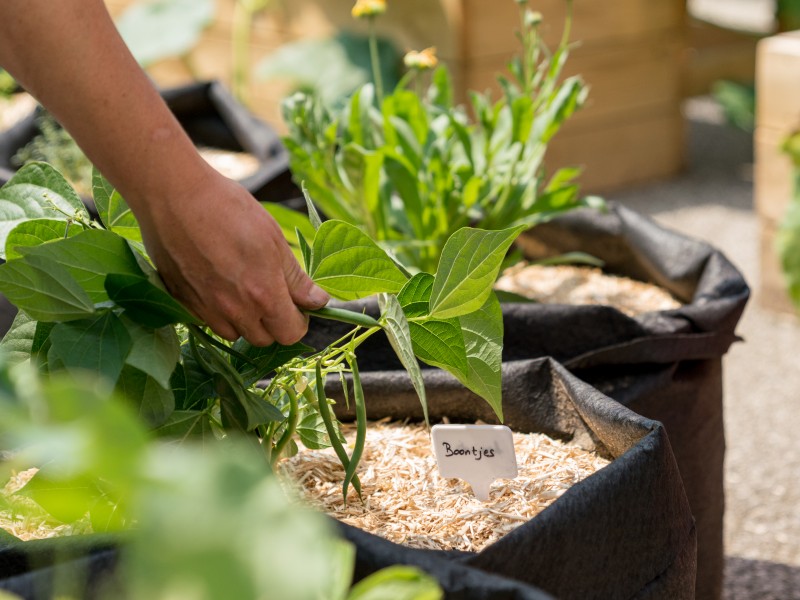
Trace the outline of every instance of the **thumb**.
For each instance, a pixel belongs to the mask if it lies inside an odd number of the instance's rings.
[[[283,253],[282,267],[285,280],[291,297],[295,304],[299,307],[311,310],[321,308],[327,304],[330,300],[329,294],[319,287],[313,281],[302,269],[292,253],[288,249]]]

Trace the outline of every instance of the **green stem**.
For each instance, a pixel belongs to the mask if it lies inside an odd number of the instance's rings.
[[[201,327],[194,325],[188,325],[188,327],[193,334],[205,342],[219,349],[235,358],[252,366],[257,366],[256,362],[229,346],[221,342],[212,336],[206,333]]]
[[[377,38],[375,28],[375,16],[369,16],[369,46],[370,50],[371,64],[376,91],[378,106],[382,106],[383,100],[383,87],[382,76],[380,66],[380,59],[378,49]]]
[[[309,311],[304,311],[309,315],[325,319],[338,321],[362,327],[370,328],[375,327],[380,327],[380,323],[373,318],[363,313],[359,313],[349,310],[330,307],[324,307],[320,309]]]
[[[262,424],[257,427],[257,432],[261,438],[263,451],[268,464],[273,465],[272,439],[272,435],[268,426]]]
[[[275,446],[271,459],[271,465],[274,467],[283,452],[296,431],[299,415],[297,396],[291,388],[287,387],[285,389],[290,401],[289,413],[285,431]]]

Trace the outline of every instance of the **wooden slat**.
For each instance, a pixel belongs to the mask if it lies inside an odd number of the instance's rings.
[[[788,127],[800,127],[800,32],[792,32],[771,37],[761,41],[758,46],[757,55],[757,126],[779,130],[783,130]]]
[[[775,238],[777,227],[775,223],[767,219],[760,219],[760,282],[758,287],[757,298],[760,304],[768,309],[785,313],[798,314],[789,297],[785,280],[775,248]]]
[[[756,49],[759,39],[757,35],[732,31],[697,21],[693,21],[689,23],[688,34],[687,71],[685,89],[686,97],[710,93],[714,83],[722,79],[744,82],[752,82],[755,78]]]
[[[574,17],[571,39],[581,41],[584,45],[613,44],[620,39],[646,36],[665,31],[683,31],[685,19],[685,0],[574,0]],[[517,50],[517,40],[513,32],[519,28],[519,6],[510,0],[464,0],[465,32],[467,51],[465,58],[470,59],[491,56],[506,55]],[[562,0],[535,0],[530,7],[544,14],[543,32],[548,43],[553,44],[558,42],[566,13],[566,2]]]
[[[651,112],[654,107],[668,108],[678,106],[682,97],[682,71],[681,67],[682,47],[679,41],[669,36],[664,35],[651,39],[642,39],[595,51],[579,47],[570,57],[565,71],[567,75],[581,74],[590,87],[589,99],[586,106],[570,119],[576,123],[634,119],[636,113],[643,110]],[[472,69],[466,68],[466,89],[482,91],[490,88],[497,94],[500,90],[496,80],[497,73],[505,72],[506,61],[498,59],[484,62]],[[461,99],[466,97],[466,90],[461,90]]]
[[[762,217],[774,222],[778,222],[783,218],[793,193],[793,169],[790,159],[779,149],[788,132],[760,127],[755,132],[755,205],[757,213]]]
[[[549,171],[562,166],[583,166],[585,170],[580,178],[584,190],[591,192],[608,192],[625,186],[653,181],[674,175],[683,167],[685,138],[683,118],[678,110],[674,109],[667,112],[609,125],[599,129],[572,131],[567,128],[554,138],[549,147],[546,162]]]

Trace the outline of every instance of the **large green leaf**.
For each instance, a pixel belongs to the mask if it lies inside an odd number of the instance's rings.
[[[487,401],[501,421],[503,420],[502,399],[502,366],[503,324],[502,309],[496,297],[492,292],[479,310],[458,318],[462,329],[468,365],[466,377],[458,377],[464,385]]]
[[[158,328],[179,323],[193,324],[198,322],[186,309],[167,292],[152,284],[146,277],[131,275],[111,274],[106,278],[105,287],[110,298],[117,304],[125,309],[125,314],[134,321],[147,327]]]
[[[206,373],[192,355],[187,344],[182,349],[182,360],[174,371],[170,381],[171,387],[175,395],[176,408],[180,410],[203,409],[207,408],[208,400],[215,396],[214,382],[212,374]],[[204,355],[206,351],[200,347],[199,352]]]
[[[427,318],[430,296],[433,285],[434,277],[426,273],[420,273],[409,281],[397,297],[407,318],[414,351],[417,357],[426,363],[466,377],[468,365],[464,339],[459,322],[456,318],[444,320]]]
[[[407,371],[420,400],[426,422],[428,422],[428,411],[426,395],[421,371],[414,352],[409,325],[402,308],[396,296],[382,293],[378,295],[378,300],[381,311],[381,320],[384,324],[384,330],[390,343],[399,359]]]
[[[314,450],[327,448],[331,446],[330,439],[325,424],[320,415],[317,411],[310,411],[301,419],[297,426],[296,431],[302,443],[306,448]]]
[[[126,365],[122,370],[116,387],[117,391],[129,401],[142,419],[151,427],[157,427],[163,425],[173,412],[175,408],[175,400],[172,390],[161,386],[155,379],[139,369]]]
[[[447,241],[444,246],[432,289],[430,303],[430,315],[440,318],[446,318],[462,316],[478,310],[485,302],[491,291],[504,257],[505,253],[524,227],[517,227],[498,231],[489,231],[470,228],[463,228],[455,232]]]
[[[123,198],[96,169],[93,173],[93,191],[94,201],[100,218],[107,229],[133,242],[141,244],[142,236],[137,219]]]
[[[66,321],[84,318],[94,313],[94,304],[91,299],[75,280],[66,268],[52,261],[36,256],[22,258],[0,265],[0,290],[11,302],[37,320],[44,321]]]
[[[340,221],[328,220],[321,225],[314,239],[310,275],[318,285],[335,297],[344,300],[353,300],[363,298],[380,292],[395,293],[399,292],[408,279],[381,248],[357,227]]]
[[[22,249],[24,256],[38,256],[60,264],[68,269],[72,276],[95,303],[103,302],[109,299],[105,286],[105,280],[108,274],[125,274],[140,277],[145,277],[127,242],[121,237],[108,231],[96,229],[91,229],[64,240]]]
[[[298,229],[305,239],[313,239],[315,235],[315,229],[307,215],[295,210],[290,209],[280,204],[269,202],[263,202],[262,205],[278,223],[282,231],[287,242],[293,245],[296,240],[296,233]]]
[[[203,411],[187,410],[175,410],[166,420],[165,422],[154,430],[155,436],[177,439],[181,441],[198,437],[202,440],[213,436],[209,420],[207,413]]]
[[[31,355],[38,322],[30,317],[23,310],[18,312],[9,330],[5,335],[0,343],[0,350],[8,364],[18,364],[29,359]]]
[[[125,11],[116,22],[119,31],[134,56],[143,67],[168,58],[180,57],[191,51],[198,42],[203,30],[213,21],[215,8],[214,0],[152,0],[148,2],[136,2]]]
[[[132,340],[121,320],[112,311],[106,310],[99,313],[92,318],[56,324],[50,335],[51,351],[58,358],[65,368],[90,371],[102,375],[112,382],[116,381],[120,374],[133,344]]]
[[[36,246],[48,242],[71,237],[84,231],[83,226],[61,220],[49,219],[33,219],[19,224],[11,231],[6,239],[6,260],[12,260],[23,256],[21,249]]]
[[[66,220],[77,214],[88,220],[88,215],[80,198],[65,179],[50,165],[43,163],[32,163],[20,169],[0,190],[0,258],[5,258],[6,239],[10,233],[18,224],[31,219],[47,219]]]
[[[166,389],[170,389],[170,379],[180,356],[180,343],[173,327],[164,327],[157,329],[144,327],[123,316],[123,322],[133,342],[131,350],[126,360],[127,364],[149,375],[162,387]]]

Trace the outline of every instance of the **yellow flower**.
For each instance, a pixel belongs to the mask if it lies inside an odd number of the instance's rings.
[[[407,68],[419,70],[427,70],[435,68],[438,64],[438,60],[436,56],[436,47],[430,47],[418,52],[416,51],[409,51],[404,57],[404,63]]]
[[[368,18],[380,15],[386,12],[386,0],[357,0],[351,12],[352,16],[355,18]]]

